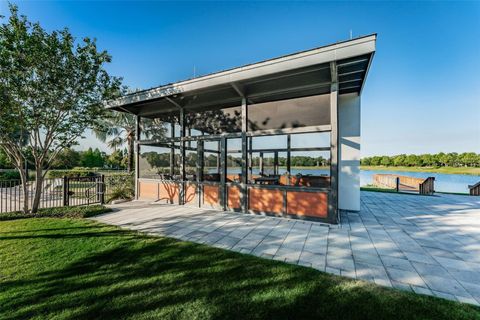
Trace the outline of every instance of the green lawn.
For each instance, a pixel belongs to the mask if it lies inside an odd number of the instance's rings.
[[[365,185],[360,187],[360,190],[365,191],[379,192],[392,193],[400,193],[395,190],[397,189],[384,188],[373,185],[369,184],[371,185]],[[406,194],[410,194],[412,193],[408,193]]]
[[[367,283],[329,275],[311,269],[258,258],[173,239],[147,236],[81,219],[34,218],[0,222],[0,319],[146,319],[150,318],[167,319],[293,319],[321,318],[333,319],[480,319],[480,309],[472,306],[380,287]]]

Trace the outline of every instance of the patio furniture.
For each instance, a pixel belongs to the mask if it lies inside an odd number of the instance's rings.
[[[254,181],[255,184],[272,185],[278,185],[279,183],[280,177],[278,176],[263,176],[261,177],[255,178]]]

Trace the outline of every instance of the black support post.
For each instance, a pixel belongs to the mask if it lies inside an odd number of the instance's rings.
[[[242,157],[241,180],[241,211],[245,213],[248,212],[248,189],[247,185],[248,179],[248,148],[247,135],[246,135],[248,128],[248,112],[247,99],[243,97],[242,102],[242,133],[241,137],[242,141]]]
[[[227,209],[227,195],[226,176],[226,172],[227,142],[225,137],[220,138],[220,152],[218,156],[220,159],[220,194],[220,205],[224,211]]]
[[[179,200],[179,204],[183,205],[185,201],[185,146],[185,141],[182,139],[180,142],[180,180]],[[183,138],[185,137],[185,121],[184,108],[180,108],[180,137]]]
[[[134,156],[135,168],[135,199],[139,199],[139,178],[140,174],[139,169],[140,145],[139,144],[141,132],[141,119],[139,115],[135,116],[135,135],[134,148],[135,152]]]
[[[175,149],[173,143],[174,142],[171,142],[170,153],[170,175],[173,180],[174,173],[175,159]],[[171,129],[170,135],[173,140],[175,137],[175,124],[173,119],[170,127]]]

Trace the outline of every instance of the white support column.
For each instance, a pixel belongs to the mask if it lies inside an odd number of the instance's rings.
[[[331,126],[330,147],[330,191],[328,205],[328,219],[330,223],[338,223],[338,184],[339,186],[338,177],[339,170],[338,167],[339,156],[338,147],[338,143],[339,139],[338,134],[338,82],[336,62],[330,62],[332,83],[331,82],[330,101],[330,110]]]
[[[361,122],[361,100],[359,95],[355,93],[342,95],[339,98],[339,106],[338,110],[339,116],[339,198],[339,209],[343,210],[360,211],[360,144]]]

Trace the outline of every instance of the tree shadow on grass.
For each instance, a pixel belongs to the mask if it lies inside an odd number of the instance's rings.
[[[57,239],[64,236],[66,240],[76,237],[90,238],[94,241],[101,241],[105,235],[118,237],[118,244],[73,262],[60,269],[36,274],[32,277],[2,282],[1,289],[9,299],[0,300],[0,316],[7,319],[36,317],[43,318],[98,319],[151,318],[180,318],[251,319],[255,318],[288,319],[294,318],[301,319],[313,318],[336,319],[428,318],[439,319],[448,317],[452,309],[457,308],[472,315],[475,309],[469,306],[459,306],[446,301],[436,305],[436,298],[416,296],[412,294],[378,288],[373,285],[324,274],[311,269],[270,261],[191,243],[178,241],[168,238],[140,236],[130,232],[99,231],[73,234],[53,234],[48,237]]]
[[[98,229],[98,226],[92,225],[90,226],[77,226],[73,227],[55,228],[42,228],[36,229],[22,230],[8,231],[6,232],[2,231],[1,234],[28,234],[42,232],[61,231],[72,230],[93,229]]]

